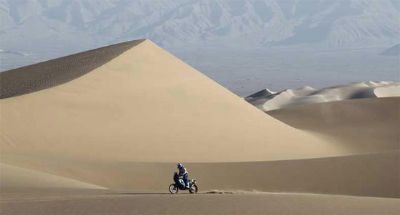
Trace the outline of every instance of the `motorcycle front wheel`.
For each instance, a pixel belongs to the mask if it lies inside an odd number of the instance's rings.
[[[194,184],[189,188],[189,192],[192,194],[199,192],[198,191],[198,186],[195,184]]]
[[[179,190],[179,189],[175,184],[171,184],[169,187],[169,192],[172,194],[177,194]]]

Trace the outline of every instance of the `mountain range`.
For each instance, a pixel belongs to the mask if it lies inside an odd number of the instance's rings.
[[[313,45],[319,47],[366,47],[386,45],[392,45],[399,41],[400,27],[400,2],[396,0],[337,0],[333,1],[323,0],[287,0],[283,1],[275,0],[243,0],[239,1],[213,0],[180,0],[176,1],[162,0],[84,0],[0,0],[0,14],[1,20],[0,33],[1,45],[3,49],[29,49],[45,45],[54,49],[60,46],[70,45],[67,49],[88,48],[118,41],[140,38],[148,38],[165,47],[180,47],[188,45],[255,47],[276,46]]]

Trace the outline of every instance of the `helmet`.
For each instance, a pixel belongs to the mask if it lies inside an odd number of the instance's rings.
[[[183,164],[179,163],[177,165],[178,170],[179,169],[184,168]]]

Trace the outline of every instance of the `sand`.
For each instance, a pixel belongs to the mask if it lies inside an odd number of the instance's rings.
[[[90,184],[71,179],[36,171],[30,169],[26,169],[4,164],[0,164],[0,179],[1,187],[2,191],[9,190],[17,190],[21,191],[25,189],[46,189],[50,188],[55,189],[92,189],[96,190],[105,188],[97,186]]]
[[[189,170],[191,178],[197,179],[201,191],[219,190],[242,191],[302,192],[385,197],[400,197],[399,175],[400,165],[399,151],[382,153],[308,159],[255,162],[194,163],[185,163]],[[168,187],[172,180],[172,174],[175,169],[175,163],[131,162],[112,162],[64,161],[60,159],[47,160],[43,159],[39,161],[31,158],[29,166],[33,169],[43,169],[57,175],[123,192],[144,193],[159,192],[163,193],[168,192]],[[23,158],[15,158],[15,163]]]
[[[2,84],[0,106],[0,190],[2,214],[177,214],[256,214],[267,212],[278,214],[373,214],[378,211],[384,214],[395,214],[399,209],[397,202],[400,195],[399,98],[371,98],[303,105],[265,113],[227,90],[148,40],[140,40],[113,45],[1,73],[0,80]],[[193,178],[198,179],[201,195],[166,195],[177,162],[184,162]],[[396,95],[395,89],[387,88],[373,95]],[[214,190],[221,195],[204,194]],[[304,87],[303,92],[314,90]],[[335,91],[329,91],[332,98]]]
[[[227,194],[223,195],[215,194],[184,195],[146,194],[115,194],[109,194],[93,195],[83,194],[76,196],[62,197],[55,195],[47,197],[32,195],[30,199],[26,199],[22,200],[16,196],[11,199],[1,201],[2,214],[6,215],[39,214],[56,214],[65,215],[70,214],[83,215],[90,214],[103,215],[113,214],[117,215],[128,214],[145,214],[149,215],[168,214],[197,214],[201,215],[206,214],[250,214],[300,214],[308,215],[313,214],[330,214],[373,215],[377,214],[388,215],[396,215],[400,210],[400,199],[365,197],[360,197],[306,194],[287,194],[283,193],[267,194]]]

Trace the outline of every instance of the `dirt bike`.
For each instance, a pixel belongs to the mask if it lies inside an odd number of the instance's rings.
[[[182,178],[181,180],[176,172],[175,171],[174,178],[174,183],[169,186],[169,192],[172,194],[176,194],[180,191],[178,190],[187,190],[191,193],[194,194],[198,192],[198,187],[195,179],[192,179],[188,181],[189,187],[190,188],[186,188],[184,184]]]

